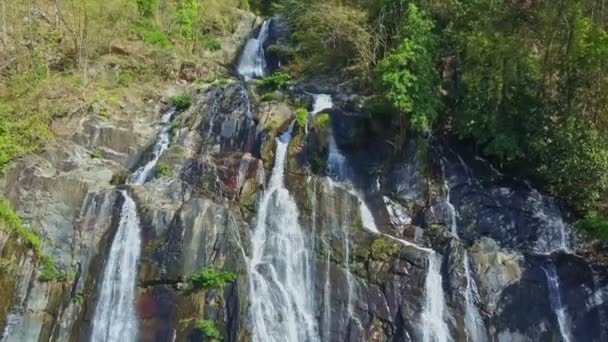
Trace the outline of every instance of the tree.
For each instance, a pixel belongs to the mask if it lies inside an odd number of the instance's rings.
[[[404,119],[408,119],[412,130],[423,133],[428,133],[431,129],[441,106],[441,102],[439,94],[439,77],[434,65],[434,54],[437,44],[437,39],[433,31],[434,23],[425,12],[419,10],[417,6],[410,4],[407,15],[401,26],[401,34],[402,38],[397,48],[388,54],[386,58],[380,62],[378,70],[380,84],[385,97],[401,114],[400,121],[401,139],[404,138],[405,123]]]

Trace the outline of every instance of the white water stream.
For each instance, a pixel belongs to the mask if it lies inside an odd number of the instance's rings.
[[[100,289],[99,298],[95,309],[91,341],[96,342],[110,342],[121,341],[132,342],[137,340],[138,321],[135,309],[135,292],[138,264],[141,250],[140,223],[136,208],[136,204],[126,191],[120,191],[124,199],[119,225],[111,246]],[[128,184],[145,184],[163,152],[167,149],[169,142],[170,120],[175,111],[171,110],[162,116],[162,127],[154,147],[152,159],[133,173],[129,179]]]
[[[314,290],[313,275],[314,252],[311,239],[304,233],[298,221],[298,208],[293,198],[284,185],[284,173],[287,151],[293,128],[293,123],[287,132],[277,139],[275,162],[267,189],[265,191],[259,208],[251,243],[252,253],[249,266],[250,308],[250,318],[252,322],[253,341],[259,342],[274,341],[279,342],[320,341],[316,319],[313,297]]]
[[[249,39],[244,49],[238,66],[238,73],[247,81],[254,78],[266,76],[267,63],[265,57],[264,44],[268,36],[270,24],[270,20],[264,21],[256,38]]]
[[[546,277],[549,291],[550,304],[556,316],[563,342],[571,342],[571,333],[570,320],[562,301],[559,282],[559,279],[555,265],[551,262],[549,265],[542,267]]]

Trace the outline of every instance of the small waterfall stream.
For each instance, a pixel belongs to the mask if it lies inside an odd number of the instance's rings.
[[[547,265],[542,267],[546,277],[548,286],[551,306],[556,316],[558,323],[562,342],[571,342],[571,334],[570,321],[565,308],[562,302],[558,274],[554,263],[551,262]]]
[[[473,275],[471,271],[468,251],[465,248],[463,259],[466,283],[464,294],[465,313],[464,320],[467,337],[467,341],[476,342],[483,342],[487,341],[487,335],[485,326],[475,302],[477,298],[477,286]],[[456,208],[451,202],[450,194],[451,190],[445,168],[445,162],[442,158],[441,163],[441,168],[444,180],[444,189],[445,195],[444,199],[447,210],[448,218],[448,227],[454,238],[459,239],[458,228],[458,214]],[[464,163],[460,158],[460,163]]]
[[[141,250],[140,223],[136,208],[136,204],[126,191],[120,191],[124,199],[119,225],[112,243],[101,285],[98,302],[95,310],[91,342],[137,341],[138,323],[134,305],[137,270]],[[167,149],[169,142],[170,121],[175,111],[171,110],[162,115],[162,127],[153,149],[152,159],[133,173],[127,183],[140,185],[146,182],[163,152]]]
[[[246,81],[258,77],[263,77],[266,75],[267,63],[265,57],[264,44],[268,37],[270,24],[270,20],[264,21],[256,38],[249,39],[243,51],[238,67],[238,72]]]
[[[303,231],[298,221],[299,215],[297,205],[284,184],[284,171],[288,146],[291,140],[293,127],[293,122],[288,131],[278,138],[274,165],[268,186],[264,193],[258,212],[251,243],[252,253],[249,267],[250,307],[250,317],[253,323],[253,341],[288,341],[292,342],[305,341],[319,341],[313,298],[314,253],[311,239]]]

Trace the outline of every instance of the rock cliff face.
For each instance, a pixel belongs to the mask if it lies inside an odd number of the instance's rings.
[[[288,143],[283,181],[297,208],[291,213],[298,220],[308,252],[311,293],[300,294],[311,304],[313,341],[607,341],[608,276],[605,268],[577,255],[578,244],[564,214],[555,200],[536,191],[529,184],[506,177],[475,156],[453,151],[447,142],[411,140],[395,163],[385,162],[392,150],[369,132],[370,120],[356,109],[355,95],[333,92],[337,104],[330,108],[331,127],[295,127]],[[65,281],[41,282],[37,258],[12,236],[0,233],[0,252],[4,260],[10,256],[14,269],[1,268],[0,322],[5,325],[2,341],[87,341],[90,337],[99,288],[124,199],[118,190],[126,190],[136,202],[141,223],[143,243],[138,274],[136,307],[139,318],[139,338],[144,341],[190,341],[213,340],[208,330],[196,328],[202,320],[212,321],[225,341],[265,340],[252,322],[249,305],[260,298],[252,298],[251,268],[258,209],[274,167],[278,135],[287,130],[295,110],[291,103],[255,103],[247,85],[235,77],[225,84],[216,83],[192,89],[193,105],[173,118],[170,145],[159,161],[167,168],[142,185],[124,185],[124,175],[147,159],[161,119],[158,112],[116,120],[87,119],[80,122],[74,134],[59,140],[42,154],[18,161],[0,182],[0,189],[29,227],[43,237],[43,248],[67,276]],[[193,287],[189,277],[207,267],[234,272],[238,279],[220,287]],[[271,24],[271,35],[279,44],[287,28]],[[313,83],[303,86],[309,92],[329,87]],[[293,95],[307,101],[312,112],[311,96]],[[267,276],[268,266],[260,266],[260,276]],[[240,33],[232,38],[241,42],[247,36]],[[275,317],[279,325],[288,317]],[[91,152],[101,150],[101,158]]]

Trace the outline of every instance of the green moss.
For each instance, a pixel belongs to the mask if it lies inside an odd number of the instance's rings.
[[[217,326],[214,321],[208,320],[202,320],[197,323],[197,324],[195,329],[201,333],[206,337],[212,339],[219,339],[220,337],[220,332]]]
[[[176,95],[169,98],[169,104],[177,109],[175,110],[182,111],[187,109],[191,106],[192,102],[192,96],[189,94],[182,94],[180,95]]]
[[[223,288],[227,284],[232,282],[236,280],[238,276],[237,274],[231,272],[221,271],[214,268],[209,267],[204,269],[200,272],[194,274],[189,277],[189,280],[193,287],[197,289],[206,288]]]
[[[120,86],[127,87],[133,78],[134,77],[134,73],[132,71],[128,70],[126,71],[121,71],[119,72],[117,82]]]
[[[387,261],[401,250],[395,242],[390,240],[386,238],[381,237],[376,239],[372,244],[371,249],[371,257],[375,260],[385,262]]]
[[[21,220],[12,209],[8,201],[4,199],[0,199],[0,219],[11,232],[15,234],[26,243],[27,246],[33,249],[38,256],[42,256],[42,246],[40,238],[34,232],[27,228],[22,224]]]
[[[12,209],[7,200],[1,199],[0,202],[0,220],[3,224],[0,227],[3,227],[9,230],[9,232],[14,234],[30,248],[34,251],[41,264],[41,272],[40,279],[43,281],[65,281],[68,279],[68,275],[58,270],[53,260],[48,256],[43,253],[41,239],[37,234],[23,225],[20,219]]]
[[[46,256],[42,256],[41,261],[41,271],[39,279],[45,282],[52,281],[56,281],[65,282],[70,278],[68,274],[59,270],[54,262],[50,257]]]

